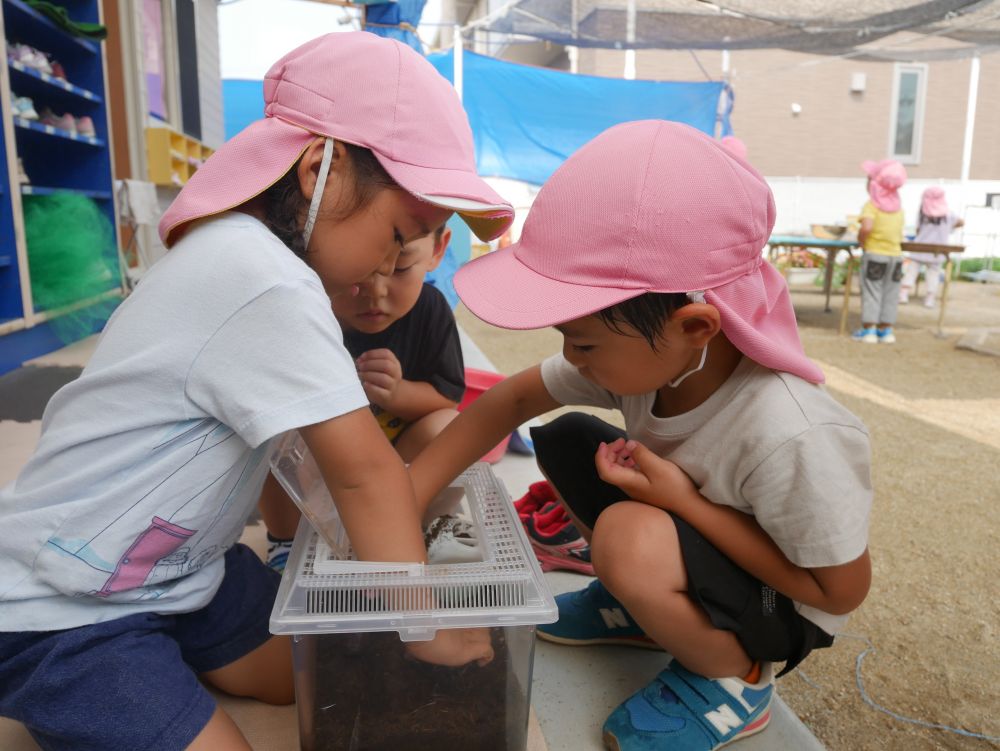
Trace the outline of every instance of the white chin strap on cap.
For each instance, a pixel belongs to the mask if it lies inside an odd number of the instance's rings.
[[[308,251],[309,244],[318,214],[327,179],[333,151],[333,139],[327,138],[324,144],[323,156],[303,232],[304,248]]]
[[[703,369],[707,358],[707,350],[707,346],[702,349],[700,361],[698,365],[684,373],[674,380],[667,383],[672,388],[676,388],[686,379],[693,374],[697,373]],[[705,295],[704,291],[689,292],[687,296],[690,302],[705,303]]]

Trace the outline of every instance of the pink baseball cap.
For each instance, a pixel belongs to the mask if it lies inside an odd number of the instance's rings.
[[[879,161],[864,161],[861,166],[869,178],[868,192],[872,201],[878,209],[892,213],[900,210],[900,199],[897,191],[907,181],[907,174],[903,165],[895,160],[887,159]]]
[[[922,195],[921,204],[921,212],[925,217],[934,218],[943,217],[948,214],[948,207],[944,190],[936,186],[925,189]]]
[[[804,355],[785,279],[761,256],[775,220],[775,203],[767,183],[748,163],[734,157],[714,139],[687,125],[659,120],[624,123],[609,129],[574,153],[543,185],[529,213],[519,242],[468,263],[454,276],[455,289],[472,312],[486,322],[509,329],[541,328],[580,318],[648,292],[669,293],[704,293],[704,300],[719,309],[724,333],[741,352],[767,368],[793,373],[816,384],[825,380],[821,370]]]
[[[476,235],[485,241],[499,236],[513,223],[513,208],[476,174],[473,140],[468,120],[454,89],[425,58],[407,45],[366,32],[347,32],[322,35],[286,54],[271,67],[264,80],[265,116],[228,141],[195,172],[158,224],[160,236],[169,247],[193,220],[230,210],[264,191],[285,175],[315,138],[322,135],[370,149],[387,172],[401,187],[424,201],[458,212]]]
[[[747,158],[747,148],[744,142],[739,138],[732,135],[728,135],[720,138],[720,145],[735,156],[745,161]]]

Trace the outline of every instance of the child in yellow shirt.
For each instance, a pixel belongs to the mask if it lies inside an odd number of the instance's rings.
[[[858,238],[863,250],[861,270],[862,326],[851,337],[858,342],[892,344],[896,341],[892,328],[897,316],[900,285],[903,273],[902,241],[904,219],[898,191],[907,179],[905,168],[896,160],[883,160],[878,162],[864,161],[862,167],[869,177],[867,187],[870,199],[863,207]]]

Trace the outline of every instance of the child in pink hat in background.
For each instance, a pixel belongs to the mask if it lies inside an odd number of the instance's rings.
[[[562,405],[590,405],[621,410],[625,432],[590,416],[572,412],[532,431],[539,465],[590,544],[597,579],[582,591],[559,596],[559,622],[538,628],[540,638],[569,645],[620,644],[667,650],[674,659],[649,685],[616,708],[604,724],[605,744],[614,751],[705,751],[762,730],[769,721],[776,661],[788,672],[815,648],[827,647],[869,589],[868,522],[872,497],[869,440],[865,426],[822,388],[823,374],[803,353],[785,280],[761,257],[776,215],[773,198],[765,181],[748,163],[700,132],[676,122],[644,121],[615,126],[580,149],[542,186],[517,244],[469,263],[455,275],[456,289],[470,310],[485,321],[511,330],[553,326],[563,335],[563,352],[500,383],[464,411],[410,466],[420,504],[516,426]]]
[[[949,210],[944,190],[936,186],[928,188],[923,192],[918,216],[917,229],[913,242],[943,245],[947,245],[952,232],[964,225],[964,221],[955,213]],[[924,306],[930,308],[935,307],[937,294],[940,285],[944,256],[931,253],[908,253],[900,288],[900,303],[908,303],[910,294],[915,288],[918,275],[922,268],[925,277],[926,289],[923,301]]]
[[[862,326],[851,335],[858,342],[892,344],[896,341],[893,329],[896,320],[903,269],[902,243],[904,218],[898,192],[907,179],[905,168],[896,160],[883,160],[878,162],[866,161],[861,166],[868,176],[867,190],[869,197],[862,210],[858,240],[863,250],[861,268]]]
[[[402,461],[378,426],[331,307],[331,297],[354,294],[371,274],[390,275],[403,245],[435,232],[456,209],[484,241],[498,236],[511,224],[513,210],[476,175],[471,130],[454,90],[423,57],[405,45],[363,32],[324,35],[286,54],[264,79],[265,115],[219,149],[195,174],[163,217],[159,231],[169,250],[111,318],[85,371],[49,401],[37,450],[16,480],[0,492],[0,708],[0,714],[21,721],[44,749],[71,751],[126,749],[248,751],[248,743],[205,686],[277,704],[293,701],[291,652],[288,637],[271,637],[267,624],[280,577],[238,541],[261,492],[273,438],[298,428],[321,469],[360,559],[424,562],[426,555],[414,491]],[[433,640],[407,645],[418,659],[454,666],[493,658],[486,631],[441,629]]]

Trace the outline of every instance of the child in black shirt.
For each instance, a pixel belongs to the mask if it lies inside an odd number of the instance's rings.
[[[425,276],[439,265],[450,240],[450,230],[443,226],[434,233],[403,246],[391,277],[374,274],[359,287],[359,295],[341,295],[333,299],[333,310],[343,330],[345,345],[357,363],[359,376],[381,427],[404,461],[410,462],[458,414],[456,408],[465,391],[464,367],[457,327],[452,310],[440,290],[425,282]],[[268,531],[268,565],[283,571],[300,514],[273,476],[267,477],[258,506]]]

